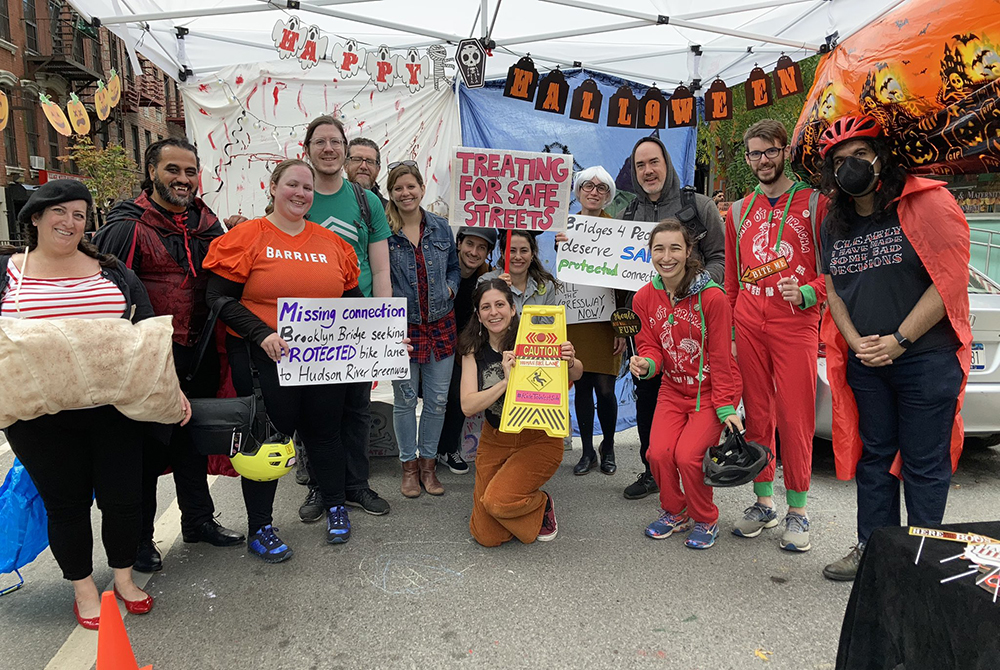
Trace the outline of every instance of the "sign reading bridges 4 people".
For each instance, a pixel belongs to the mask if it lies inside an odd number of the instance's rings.
[[[402,379],[409,379],[409,357],[403,340],[407,334],[406,298],[346,298],[312,299],[283,298],[278,300],[278,334],[290,346],[290,351],[277,365],[280,386],[292,386]]]
[[[558,278],[563,282],[636,291],[651,280],[656,273],[650,264],[649,238],[655,223],[628,221],[576,215],[568,217],[566,234],[568,241],[558,244],[556,265]]]

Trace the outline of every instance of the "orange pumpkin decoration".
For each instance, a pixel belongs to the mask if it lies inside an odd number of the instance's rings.
[[[6,94],[2,91],[0,91],[0,131],[3,131],[7,126],[9,115],[9,102]]]
[[[102,121],[106,120],[110,115],[111,107],[108,90],[100,79],[97,83],[98,87],[94,95],[95,108],[98,118]]]
[[[70,122],[73,128],[78,135],[85,135],[90,132],[91,126],[89,115],[84,105],[75,93],[70,93],[70,101],[67,105],[67,110]]]
[[[115,107],[119,103],[121,95],[121,81],[115,69],[110,70],[111,75],[107,83],[107,89],[109,97],[109,101],[111,108]]]
[[[66,117],[62,109],[54,103],[45,94],[40,94],[40,100],[44,114],[54,129],[59,133],[65,136],[72,136],[72,130]]]

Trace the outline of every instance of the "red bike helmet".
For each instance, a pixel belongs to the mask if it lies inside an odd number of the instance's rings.
[[[860,138],[876,138],[882,133],[882,129],[878,122],[870,115],[850,115],[839,118],[822,133],[819,139],[820,147],[820,157],[825,159],[828,152],[838,144],[848,140]]]

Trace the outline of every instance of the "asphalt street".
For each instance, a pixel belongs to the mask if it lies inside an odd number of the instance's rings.
[[[181,542],[172,481],[161,477],[156,537],[166,564],[145,586],[157,601],[151,614],[124,618],[140,667],[151,663],[156,670],[252,668],[311,670],[374,668],[535,668],[832,669],[850,584],[829,582],[820,575],[824,564],[845,554],[854,541],[855,483],[836,481],[829,448],[816,450],[810,506],[813,551],[794,555],[778,549],[779,526],[750,541],[730,535],[730,528],[751,500],[751,488],[718,490],[722,532],[715,547],[705,552],[685,548],[680,537],[655,542],[643,536],[643,527],[658,515],[656,498],[626,501],[621,492],[639,472],[635,429],[618,434],[618,474],[573,476],[572,468],[579,456],[579,440],[547,488],[555,500],[560,533],[553,542],[485,549],[472,542],[467,529],[474,476],[439,473],[448,492],[441,498],[404,499],[399,492],[399,463],[390,457],[373,460],[372,486],[393,504],[391,515],[377,518],[352,510],[353,536],[346,546],[325,545],[325,523],[302,524],[296,514],[306,490],[288,476],[279,485],[274,522],[296,555],[284,564],[266,565],[239,547],[225,549]],[[96,659],[96,635],[77,626],[72,614],[72,591],[47,551],[23,570],[26,587],[0,599],[0,669],[88,670]],[[965,453],[952,487],[945,522],[989,520],[1000,517],[1000,451],[993,449]],[[211,484],[221,523],[246,531],[239,481],[220,477]],[[103,587],[112,581],[100,543],[95,548],[96,581]],[[0,440],[0,474],[5,474],[14,456]],[[784,499],[779,482],[775,499]]]

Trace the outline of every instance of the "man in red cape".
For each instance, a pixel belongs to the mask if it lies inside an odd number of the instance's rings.
[[[906,175],[881,137],[881,129],[871,116],[851,116],[837,120],[822,136],[824,190],[832,193],[830,213],[823,225],[823,250],[829,302],[820,334],[827,347],[827,367],[833,405],[833,438],[837,477],[858,480],[858,545],[845,557],[825,567],[824,576],[836,580],[853,580],[865,543],[875,527],[899,524],[899,477],[903,478],[908,520],[912,526],[941,523],[951,477],[961,452],[964,433],[960,413],[970,364],[971,346],[968,291],[969,229],[963,213],[941,182]]]

